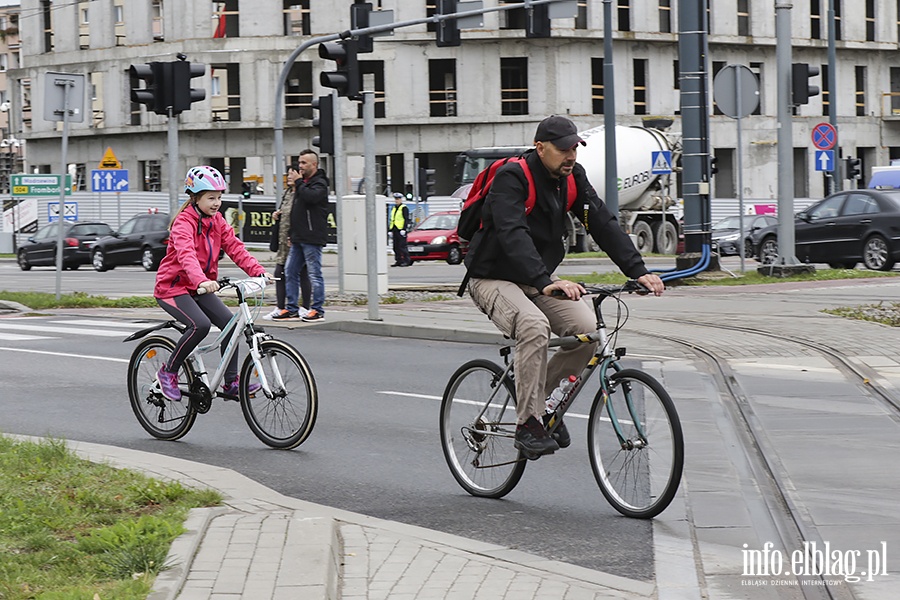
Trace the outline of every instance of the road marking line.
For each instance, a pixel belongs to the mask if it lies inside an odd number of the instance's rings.
[[[124,338],[133,333],[133,331],[109,330],[98,330],[74,328],[34,325],[19,324],[0,321],[0,329],[52,333],[58,333],[75,334],[106,337],[120,337]]]
[[[11,341],[28,341],[32,340],[55,339],[59,339],[48,336],[39,336],[18,334],[10,333],[6,333],[0,332],[0,340]]]
[[[125,359],[87,355],[68,353],[16,348],[4,347],[0,347],[0,351],[7,351],[21,353],[29,353],[56,356],[76,358],[81,358],[114,362],[128,363],[130,359]]]
[[[377,391],[376,393],[380,394],[401,396],[433,400],[442,400],[441,396],[428,395],[396,391],[385,390],[387,391]],[[455,402],[464,404],[477,405],[483,405],[484,401],[479,401],[456,399]],[[577,413],[567,412],[565,416],[566,418],[570,417],[584,419],[589,419],[588,415]]]
[[[99,320],[93,320],[84,319],[80,320],[54,320],[48,322],[63,325],[97,326],[106,327],[115,327],[132,326],[138,324],[117,321]]]

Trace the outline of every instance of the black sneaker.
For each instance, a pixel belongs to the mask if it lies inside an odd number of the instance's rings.
[[[530,460],[535,460],[541,456],[554,453],[559,447],[558,443],[548,435],[545,428],[534,416],[530,416],[526,422],[517,426],[516,430],[514,446],[518,449]]]
[[[299,314],[296,312],[289,311],[285,308],[282,312],[272,317],[272,320],[278,321],[283,320],[295,320],[299,319]]]
[[[325,317],[323,313],[314,309],[312,309],[305,315],[300,319],[304,322],[315,322],[324,320]]]
[[[570,446],[571,442],[571,438],[564,421],[560,420],[555,430],[551,433],[551,437],[556,441],[560,448],[566,448]],[[549,413],[542,416],[543,423],[546,427],[552,416]]]

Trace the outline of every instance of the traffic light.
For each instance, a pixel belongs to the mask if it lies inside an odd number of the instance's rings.
[[[551,36],[551,22],[549,14],[549,4],[543,4],[541,5],[533,5],[530,9],[526,10],[526,38],[546,38]]]
[[[372,3],[356,0],[351,7],[351,29],[356,30],[370,27],[369,16],[372,10]],[[373,44],[373,39],[371,35],[361,35],[356,38],[357,44],[357,53],[370,53],[374,51]]]
[[[861,159],[848,156],[846,160],[846,179],[852,180],[861,179]]]
[[[434,169],[419,168],[419,193],[422,201],[427,201],[428,197],[435,195],[435,182],[434,177],[437,170]]]
[[[130,66],[129,73],[131,77],[138,80],[137,84],[140,86],[140,81],[144,81],[144,87],[135,87],[131,89],[131,100],[136,103],[146,105],[147,109],[161,115],[167,115],[167,98],[170,69],[166,67],[170,63],[153,62]]]
[[[440,47],[461,46],[461,40],[460,31],[456,19],[447,19],[441,21],[437,24],[436,35],[436,45]],[[453,14],[457,12],[457,0],[438,0],[437,7],[437,15]]]
[[[819,87],[809,83],[809,78],[819,75],[819,68],[805,63],[793,63],[791,72],[792,76],[792,105],[808,104],[810,97],[818,95],[820,91]]]
[[[332,95],[318,97],[312,101],[312,107],[320,112],[313,119],[313,126],[318,128],[319,134],[313,138],[312,144],[318,147],[321,154],[334,155],[334,100]]]
[[[717,174],[719,170],[717,165],[718,161],[718,158],[714,156],[710,156],[709,161],[710,168],[709,171],[711,176]]]
[[[361,76],[357,59],[357,41],[352,39],[338,42],[326,42],[319,44],[319,57],[335,61],[337,65],[337,70],[330,72],[321,72],[320,77],[321,86],[337,89],[339,96],[344,96],[353,99],[359,99],[361,87]]]
[[[191,78],[201,77],[205,74],[206,68],[204,64],[182,61],[172,62],[172,88],[173,92],[172,105],[172,114],[176,115],[186,110],[190,110],[192,103],[204,100],[206,96],[205,89],[191,87]]]
[[[414,196],[413,195],[413,185],[412,183],[408,183],[406,184],[405,185],[405,196],[407,200],[412,200]]]

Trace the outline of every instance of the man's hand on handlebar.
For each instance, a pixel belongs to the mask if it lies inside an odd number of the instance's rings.
[[[651,273],[647,273],[637,279],[637,282],[641,284],[656,296],[661,296],[665,289],[665,285],[658,275]]]
[[[571,300],[579,300],[586,292],[584,288],[578,283],[566,280],[557,280],[547,286],[542,290],[542,294],[550,296],[566,297]]]

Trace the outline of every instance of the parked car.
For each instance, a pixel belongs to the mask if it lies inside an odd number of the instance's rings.
[[[66,221],[63,226],[63,269],[77,270],[81,265],[90,263],[90,250],[97,239],[113,232],[110,226],[101,222],[74,222]],[[17,251],[17,260],[20,267],[23,271],[28,271],[33,266],[52,266],[56,265],[58,232],[58,224],[54,222],[42,227],[23,244]]]
[[[711,231],[711,240],[721,256],[739,255],[740,224],[741,218],[738,214],[721,220],[713,225]],[[779,223],[773,215],[744,215],[743,220],[743,229],[745,233],[744,254],[747,258],[753,256],[753,246],[749,236],[755,231]]]
[[[459,211],[436,212],[429,216],[408,233],[407,239],[409,255],[413,261],[428,260],[445,260],[450,264],[459,264],[466,254],[468,243],[458,237],[457,227],[459,216]]]
[[[141,264],[146,271],[155,271],[166,252],[169,236],[169,215],[165,213],[137,214],[127,221],[115,232],[98,240],[93,246],[91,252],[91,263],[96,271],[101,272],[112,269],[119,265]]]
[[[795,254],[799,260],[809,263],[826,263],[833,268],[853,268],[861,261],[868,269],[889,271],[900,258],[900,190],[886,190],[863,189],[837,192],[795,215]],[[778,256],[778,225],[773,225],[753,233],[750,238],[754,241],[755,257],[764,264],[774,263]]]

